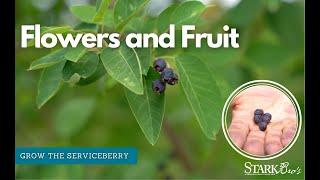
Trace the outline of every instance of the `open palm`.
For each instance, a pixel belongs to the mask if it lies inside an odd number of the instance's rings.
[[[261,156],[273,154],[279,151],[289,144],[294,137],[297,127],[297,123],[295,109],[288,97],[280,91],[272,87],[266,86],[254,86],[243,91],[232,101],[232,119],[228,131],[232,140],[238,147],[251,154]],[[272,118],[265,131],[261,131],[258,126],[253,122],[253,117],[255,109],[263,109],[264,111],[272,114]]]

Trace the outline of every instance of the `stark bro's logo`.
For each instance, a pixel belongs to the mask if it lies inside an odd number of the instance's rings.
[[[300,174],[302,170],[301,169],[298,165],[298,167],[289,167],[289,162],[283,162],[279,164],[253,164],[250,162],[245,162],[244,166],[245,166],[244,174],[247,175],[267,175],[286,174],[296,174],[294,175]]]

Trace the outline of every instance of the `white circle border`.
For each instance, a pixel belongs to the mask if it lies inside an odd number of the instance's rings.
[[[300,107],[296,99],[292,93],[286,88],[282,85],[273,81],[267,80],[254,80],[243,84],[234,90],[229,96],[224,105],[222,112],[222,126],[223,132],[230,146],[241,155],[250,159],[257,160],[270,160],[278,157],[282,155],[288,151],[293,145],[297,140],[300,134],[301,129],[302,125],[302,115]],[[284,150],[283,150],[279,152],[274,155],[272,155],[264,157],[257,157],[245,153],[233,144],[229,138],[228,132],[226,131],[225,120],[226,116],[225,116],[227,109],[228,111],[229,101],[231,104],[231,99],[233,99],[235,94],[239,92],[241,90],[245,88],[249,85],[259,84],[262,83],[266,85],[270,85],[270,84],[278,87],[285,91],[290,97],[289,98],[294,101],[294,105],[296,106],[298,115],[298,121],[299,126],[298,128],[298,132],[296,132],[294,139],[290,142],[289,146],[285,147]]]

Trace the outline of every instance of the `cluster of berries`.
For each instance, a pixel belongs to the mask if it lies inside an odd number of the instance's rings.
[[[160,78],[155,80],[152,84],[152,88],[154,92],[160,94],[165,91],[166,85],[166,83],[170,85],[174,85],[178,82],[178,78],[177,74],[174,73],[173,69],[169,68],[167,68],[167,66],[166,62],[162,59],[157,59],[156,61],[155,59],[153,66],[154,70],[160,73],[161,73]]]
[[[270,122],[272,117],[270,113],[263,113],[265,112],[261,109],[256,109],[254,112],[254,120],[255,124],[257,124],[258,125],[260,130],[263,131],[265,131],[267,127],[267,126]]]

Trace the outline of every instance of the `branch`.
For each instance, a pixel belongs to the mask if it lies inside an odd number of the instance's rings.
[[[164,119],[164,131],[169,140],[173,147],[173,150],[176,156],[178,157],[186,171],[192,171],[193,169],[192,165],[191,164],[187,154],[184,148],[182,147],[181,140],[171,128],[170,124],[168,123],[167,119]]]

